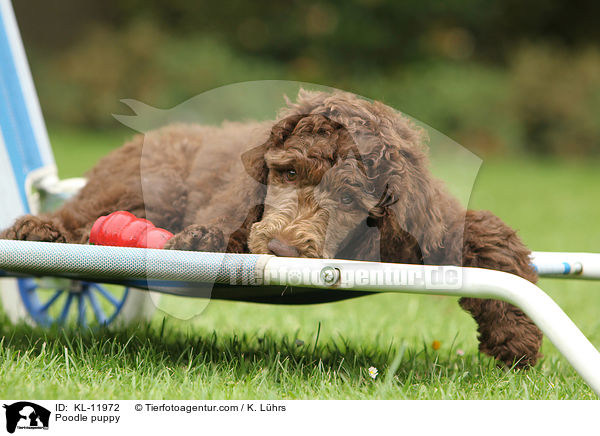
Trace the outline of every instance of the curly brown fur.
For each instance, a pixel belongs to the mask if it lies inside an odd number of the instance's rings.
[[[535,363],[539,355],[538,351],[542,341],[542,333],[524,313],[513,305],[502,301],[471,298],[461,298],[458,303],[470,313],[478,323],[480,350],[485,353],[494,356],[499,360],[510,366],[514,363],[519,368]],[[530,252],[521,242],[515,231],[506,226],[501,220],[488,211],[468,211],[466,216],[465,241],[463,253],[463,265],[467,266],[488,268],[507,272],[518,275],[534,283],[538,280],[528,261]]]
[[[467,212],[429,172],[423,133],[409,120],[381,103],[367,101],[346,93],[317,93],[301,91],[296,103],[289,103],[275,122],[255,123],[227,123],[219,128],[191,125],[173,125],[138,137],[102,160],[88,175],[88,183],[78,195],[55,212],[37,217],[25,216],[1,234],[0,238],[86,243],[92,223],[100,216],[116,210],[127,210],[175,233],[167,248],[189,250],[269,253],[307,257],[341,258],[403,263],[461,265],[496,269],[518,275],[535,283],[537,277],[528,264],[529,252],[513,230],[489,212]],[[459,304],[474,317],[479,326],[480,350],[509,365],[524,366],[536,364],[542,333],[519,309],[506,302],[462,297]]]

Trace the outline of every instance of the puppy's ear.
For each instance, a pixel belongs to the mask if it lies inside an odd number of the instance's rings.
[[[443,211],[445,201],[437,181],[433,179],[427,167],[427,159],[420,151],[415,154],[409,151],[402,153],[389,153],[392,159],[388,182],[388,189],[395,202],[389,206],[384,218],[387,222],[382,228],[392,232],[396,235],[403,234],[407,238],[415,241],[426,264],[430,256],[442,247],[447,226]]]
[[[453,198],[447,193],[441,182],[434,178],[429,169],[429,162],[422,143],[423,139],[418,129],[410,125],[408,121],[399,116],[390,123],[382,126],[380,134],[383,145],[381,158],[386,161],[384,180],[388,187],[388,193],[395,201],[387,207],[389,213],[384,213],[382,219],[386,221],[382,227],[382,244],[392,240],[397,235],[408,236],[417,243],[424,262],[426,263],[442,249],[447,249],[444,245],[449,223],[455,218],[452,214],[460,209]],[[391,233],[384,236],[384,232]]]
[[[269,138],[266,142],[261,145],[251,149],[242,154],[241,158],[245,169],[250,176],[259,182],[266,185],[267,182],[268,170],[264,157],[265,154],[269,149],[281,146],[293,131],[297,124],[305,115],[296,114],[284,118],[278,122],[272,127]]]
[[[268,140],[267,142],[259,146],[253,148],[243,153],[241,157],[246,172],[254,179],[260,183],[265,184],[267,183],[268,170],[264,159],[264,155],[268,148]]]

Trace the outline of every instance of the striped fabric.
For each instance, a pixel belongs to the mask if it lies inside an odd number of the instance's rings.
[[[0,193],[0,228],[6,227],[18,216],[29,211],[29,189],[36,175],[56,173],[54,160],[40,108],[10,0],[0,0]]]
[[[237,285],[253,285],[262,283],[264,263],[273,256],[266,255],[234,254],[195,252],[99,246],[23,241],[0,240],[0,269],[8,272],[41,275],[54,275],[72,277],[84,277],[88,279],[134,280],[138,279],[151,280],[173,280],[182,282],[205,283],[215,283]]]

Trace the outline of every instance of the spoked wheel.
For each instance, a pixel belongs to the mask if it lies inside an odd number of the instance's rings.
[[[75,311],[78,324],[85,327],[91,324],[108,325],[116,318],[123,307],[130,289],[126,287],[119,291],[109,290],[106,286],[90,282],[65,280],[56,285],[61,286],[44,292],[46,284],[42,280],[30,278],[18,279],[19,291],[25,307],[35,322],[41,326],[48,327],[54,324],[64,325]],[[90,324],[90,308],[96,321]],[[118,291],[122,296],[115,295]]]
[[[74,324],[84,327],[106,326],[116,324],[126,324],[136,321],[149,319],[154,311],[154,305],[148,292],[134,288],[67,279],[45,278],[2,279],[2,292],[0,293],[5,311],[14,323],[24,319],[29,322],[42,327],[49,327],[55,325],[70,325]]]

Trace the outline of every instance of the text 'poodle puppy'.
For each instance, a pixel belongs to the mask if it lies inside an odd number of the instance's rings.
[[[139,136],[101,160],[88,175],[88,182],[79,194],[55,212],[40,216],[24,216],[0,235],[5,239],[87,243],[91,226],[98,217],[119,210],[126,210],[176,234],[165,247],[170,249],[273,254],[281,256],[339,258],[400,263],[471,266],[501,270],[534,282],[538,279],[529,264],[529,252],[513,230],[489,212],[466,211],[429,172],[422,132],[411,121],[387,106],[346,93],[300,92],[296,103],[288,103],[276,121],[257,123],[225,123],[220,127],[193,125],[173,125]],[[509,365],[520,367],[536,364],[543,334],[523,312],[506,302],[462,297],[459,304],[477,320],[481,351]]]

